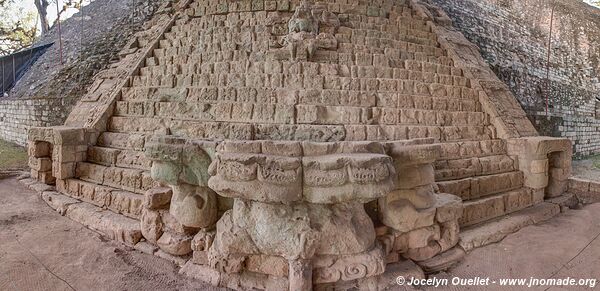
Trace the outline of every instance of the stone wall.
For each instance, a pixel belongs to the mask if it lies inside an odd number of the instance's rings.
[[[6,100],[0,101],[0,138],[22,145],[26,144],[28,128],[33,127],[60,125],[65,120],[73,105],[76,100],[72,99],[30,99],[26,100]]]
[[[37,41],[35,45],[54,43],[24,74],[8,92],[6,97],[0,95],[0,138],[25,145],[27,138],[28,127],[62,125],[77,100],[86,93],[96,74],[120,59],[118,52],[135,33],[147,29],[144,25],[151,17],[158,6],[167,0],[152,0],[136,1],[135,9],[131,8],[131,1],[107,0],[97,0],[83,7],[81,11],[61,22],[62,48],[62,65],[60,61],[57,30],[53,29]]]
[[[596,107],[599,84],[597,77],[599,66],[598,62],[600,35],[600,11],[578,0],[547,1],[531,0],[427,0],[438,5],[452,18],[455,27],[459,28],[469,40],[479,46],[482,54],[499,78],[509,86],[541,134],[562,137],[567,137],[573,141],[575,155],[582,156],[600,152],[600,122],[597,118]],[[554,12],[549,76],[550,82],[546,82],[549,32],[552,7],[554,5]],[[549,100],[549,113],[546,115],[546,95]]]

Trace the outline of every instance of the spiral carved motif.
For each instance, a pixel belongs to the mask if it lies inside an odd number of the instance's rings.
[[[313,280],[316,284],[343,281],[347,281],[374,276],[381,274],[385,271],[385,262],[383,257],[383,253],[380,248],[377,247],[370,251],[362,254],[339,257],[332,263],[327,266],[319,267],[315,268],[313,275]]]

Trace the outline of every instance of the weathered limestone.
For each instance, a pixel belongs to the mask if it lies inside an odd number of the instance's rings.
[[[141,228],[145,238],[156,245],[163,251],[171,255],[180,256],[192,254],[192,240],[199,229],[212,227],[217,220],[217,198],[214,192],[207,187],[208,176],[206,172],[211,161],[211,158],[208,153],[214,151],[215,143],[194,143],[181,139],[166,137],[158,137],[148,142],[146,149],[148,157],[153,161],[151,175],[153,179],[170,187],[159,187],[148,190],[145,194],[141,220]]]
[[[507,144],[509,154],[517,156],[519,160],[519,168],[524,174],[524,186],[534,189],[545,189],[545,198],[553,198],[561,195],[567,190],[568,184],[568,179],[571,175],[571,169],[572,146],[570,141],[566,139],[562,139],[545,137],[528,137],[530,138],[508,139]]]
[[[206,171],[211,161],[210,155],[205,151],[214,151],[215,143],[185,143],[186,140],[164,137],[151,141],[147,146],[147,154],[153,161],[151,173],[153,179],[159,182],[170,186],[172,190],[169,212],[182,224],[187,227],[200,228],[210,227],[216,221],[217,211],[217,199],[214,192],[207,187],[208,175]]]
[[[54,183],[56,179],[67,179],[75,176],[75,170],[77,162],[85,161],[88,141],[91,139],[91,134],[82,128],[58,127],[52,128],[34,128],[30,129],[28,139],[28,151],[30,154],[29,164],[32,169],[32,176],[48,184]]]
[[[92,229],[99,231],[108,236],[108,238],[122,242],[132,246],[139,242],[142,237],[142,234],[139,227],[139,223],[135,220],[121,216],[115,213],[84,203],[78,203],[70,206],[65,215],[66,216]]]
[[[398,253],[407,258],[417,261],[427,260],[451,248],[458,243],[458,234],[459,230],[458,221],[462,214],[463,209],[461,199],[451,194],[434,194],[434,187],[435,183],[432,164],[438,156],[440,150],[440,146],[422,145],[404,146],[391,144],[390,152],[395,162],[396,171],[398,175],[398,185],[400,189],[390,193],[384,198],[379,199],[379,206],[382,222],[390,228],[389,234],[382,237],[391,247],[391,253]]]
[[[549,219],[561,212],[560,207],[555,204],[544,202],[535,206],[508,215],[500,219],[487,222],[479,227],[469,228],[461,232],[459,245],[467,252],[475,248],[483,246],[500,241],[508,235],[517,231],[525,226],[538,223]]]
[[[231,262],[250,255],[261,255],[283,257],[289,261],[289,275],[290,289],[299,290],[314,283],[326,283],[359,278],[336,275],[324,270],[327,280],[311,269],[320,268],[319,264],[313,262],[313,267],[301,262],[327,256],[338,265],[331,266],[344,274],[350,263],[359,264],[368,269],[373,268],[366,262],[354,257],[376,250],[375,265],[380,267],[358,276],[363,277],[379,274],[384,271],[383,255],[375,243],[375,233],[372,221],[366,214],[362,204],[381,197],[395,187],[395,174],[391,158],[385,155],[383,145],[378,143],[315,143],[257,141],[253,142],[224,142],[220,144],[215,160],[210,168],[209,186],[219,194],[234,199],[233,209],[226,212],[217,225],[217,233],[213,244],[209,251],[209,263],[213,266],[222,266],[226,272],[240,272],[239,268],[231,268]]]
[[[435,197],[433,193],[433,188],[434,180],[432,164],[436,157],[439,147],[433,147],[425,145],[405,146],[390,144],[390,152],[395,162],[395,167],[398,178],[398,189],[379,200],[379,206],[382,216],[381,218],[383,223],[399,231],[407,231],[417,228],[432,225],[435,214],[435,209],[430,208],[435,204]]]
[[[183,266],[180,272],[218,286],[242,290],[383,289],[393,284],[397,275],[424,276],[416,263],[428,272],[443,270],[462,258],[465,246],[475,247],[479,242],[461,241],[460,230],[525,208],[562,193],[570,172],[568,141],[526,136],[534,135],[508,91],[487,79],[474,49],[463,55],[446,30],[438,29],[425,9],[412,1],[327,1],[185,1],[170,4],[130,43],[119,63],[101,74],[66,122],[70,127],[32,129],[30,133],[30,164],[34,178],[51,184],[55,178],[56,190],[77,200],[59,199],[49,192],[43,197],[64,214],[140,249]]]
[[[600,182],[587,180],[571,177],[569,179],[568,192],[575,195],[578,201],[583,204],[588,204],[593,203],[600,202]]]
[[[431,164],[439,147],[406,143],[353,142],[335,143],[253,141],[210,143],[201,145],[212,154],[203,156],[209,160],[213,157],[209,168],[205,162],[190,162],[181,157],[191,153],[193,158],[203,157],[193,150],[198,142],[167,138],[159,138],[151,142],[147,148],[154,162],[152,174],[165,184],[172,184],[170,188],[154,188],[146,193],[143,206],[141,229],[145,238],[154,243],[163,251],[172,255],[185,255],[193,252],[192,263],[210,266],[220,272],[220,279],[227,274],[245,274],[246,270],[279,277],[287,277],[290,289],[303,290],[308,286],[358,280],[383,274],[391,255],[401,253],[418,260],[424,260],[452,247],[457,243],[458,223],[462,208],[457,196],[433,194],[433,176]],[[383,199],[403,187],[407,189],[425,186],[411,172],[413,168],[423,168],[431,191],[423,193],[435,199],[425,211],[429,217],[423,221],[421,227],[409,227],[405,233],[383,236],[397,241],[383,242],[374,229],[373,221],[365,212],[363,204],[378,199],[383,203],[390,202]],[[206,173],[212,175],[207,184],[219,194],[234,199],[232,208],[224,213],[216,225],[216,231],[196,229],[179,224],[177,211],[173,211],[173,190],[191,181],[202,185],[202,174],[185,175],[184,173]],[[387,204],[382,204],[382,215],[392,221],[407,214],[401,213],[388,213],[384,210]],[[404,200],[416,211],[409,197],[392,196],[391,202]],[[278,264],[281,270],[266,266],[267,263]],[[396,168],[406,170],[406,175],[399,175]],[[297,190],[291,194],[284,189]],[[405,247],[400,243],[406,237]]]

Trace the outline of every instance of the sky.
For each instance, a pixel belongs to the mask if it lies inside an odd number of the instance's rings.
[[[67,1],[59,0],[47,0],[50,4],[47,10],[49,23],[53,23],[56,18],[57,12],[56,1],[60,2],[59,3],[59,8],[63,9],[62,8],[64,2]],[[34,12],[37,16],[37,11],[33,0],[16,0],[15,3],[17,9],[23,9],[24,12]],[[77,12],[77,9],[69,8],[66,12],[61,15],[61,19],[63,20],[71,16]],[[87,5],[91,0],[84,0],[82,5]]]
[[[50,2],[50,6],[48,8],[48,18],[50,23],[53,23],[56,17],[57,12],[56,9],[56,1],[60,2],[59,3],[59,7],[61,7],[65,1],[61,0],[47,0]],[[16,0],[15,3],[17,7],[22,8],[26,12],[31,11],[37,13],[34,3],[34,0]],[[65,19],[73,15],[78,10],[70,8],[60,18]],[[84,0],[82,5],[86,5],[93,0]],[[583,0],[588,4],[595,0]]]

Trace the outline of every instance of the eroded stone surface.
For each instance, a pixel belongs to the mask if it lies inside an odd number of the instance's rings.
[[[133,246],[142,238],[142,234],[138,221],[122,216],[106,210],[101,209],[91,205],[83,203],[76,204],[72,204],[64,215],[90,228],[101,232],[110,238],[127,244]]]
[[[463,255],[458,245],[460,227],[486,221],[527,207],[564,193],[570,173],[570,144],[568,140],[537,137],[512,96],[481,59],[479,52],[458,33],[436,23],[444,16],[414,1],[370,2],[333,1],[329,3],[297,1],[181,1],[168,6],[123,53],[121,62],[103,73],[70,116],[67,127],[31,129],[29,136],[31,176],[82,202],[55,200],[47,193],[45,199],[72,218],[132,245],[143,239],[153,247],[139,245],[141,249],[184,266],[181,272],[219,286],[237,289],[305,290],[312,288],[378,288],[389,283],[391,274],[402,274],[406,262],[417,261],[431,271],[445,268]],[[472,232],[473,239],[460,242],[466,249],[496,238],[503,228],[486,238]],[[591,184],[572,182],[574,188],[591,189]]]
[[[336,204],[332,206],[324,205],[306,206],[308,205],[279,207],[270,204],[236,200],[232,213],[232,228],[217,234],[214,242],[217,248],[224,248],[230,250],[238,249],[241,254],[263,254],[275,256],[281,256],[288,259],[309,258],[316,254],[351,254],[363,252],[371,248],[375,239],[375,235],[371,221],[360,204]],[[226,253],[235,253],[235,251],[227,251]],[[226,238],[236,238],[232,241]]]

